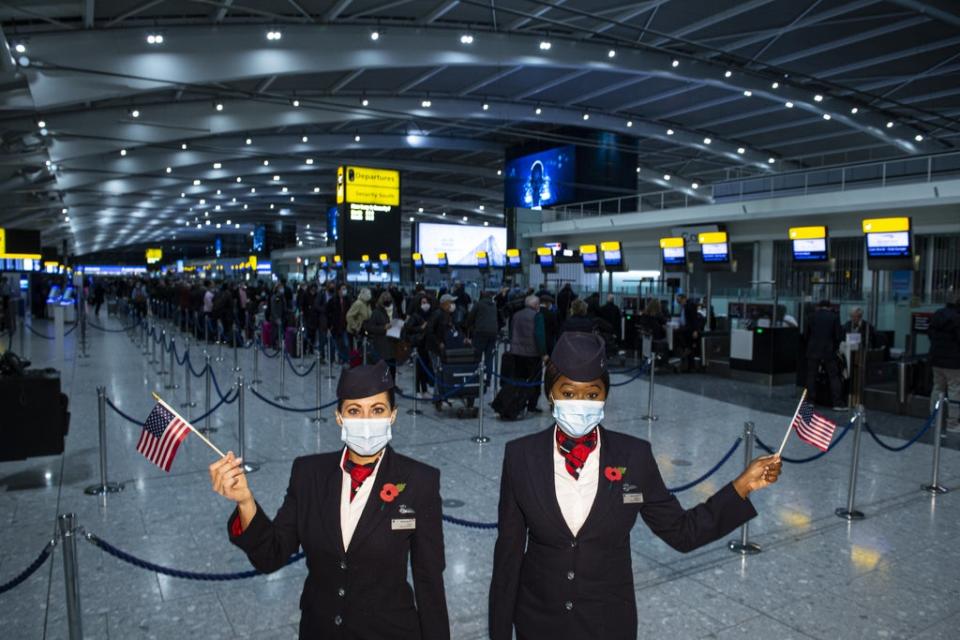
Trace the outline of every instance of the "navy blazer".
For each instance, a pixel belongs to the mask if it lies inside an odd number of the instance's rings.
[[[556,498],[553,454],[555,439],[554,427],[507,443],[501,479],[498,532],[489,600],[489,631],[491,640],[510,640],[515,626],[518,639],[581,640],[585,638],[624,640],[637,638],[637,615],[631,561],[630,533],[638,512],[652,531],[672,547],[685,553],[720,538],[757,514],[753,507],[728,484],[702,504],[686,511],[665,487],[648,441],[600,428],[600,476],[595,501],[579,533],[575,537],[566,524]],[[607,468],[623,468],[622,479],[611,481],[606,475]]]
[[[239,536],[230,535],[230,541],[245,551],[252,565],[265,574],[280,569],[301,546],[304,550],[308,572],[300,600],[301,615],[300,639],[348,639],[449,640],[450,636],[443,577],[445,566],[438,470],[399,454],[388,446],[348,550],[343,549],[340,515],[342,451],[295,458],[284,502],[271,522],[258,503],[255,517]],[[405,484],[402,492],[389,504],[379,496],[386,483]],[[413,590],[407,581],[408,563],[412,568]],[[398,528],[408,521],[415,519],[415,529]],[[228,522],[228,535],[237,514],[236,509]]]

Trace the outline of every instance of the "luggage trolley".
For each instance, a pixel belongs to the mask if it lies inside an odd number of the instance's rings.
[[[474,417],[478,416],[478,408],[477,403],[479,398],[480,380],[478,373],[480,358],[478,353],[470,346],[455,348],[447,348],[442,358],[435,358],[433,363],[436,379],[436,391],[438,395],[435,405],[438,411],[442,410],[444,400],[451,404],[451,400],[456,399],[462,401],[463,406],[456,409],[457,418]],[[447,394],[451,394],[442,399]]]

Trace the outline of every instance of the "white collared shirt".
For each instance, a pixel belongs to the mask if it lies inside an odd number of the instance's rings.
[[[340,522],[342,534],[343,548],[347,550],[371,492],[376,483],[379,468],[387,452],[385,448],[374,468],[373,472],[361,485],[352,502],[350,498],[352,483],[351,475],[344,470],[343,457],[341,464],[342,481],[341,485]],[[348,455],[346,447],[343,456]]]
[[[555,488],[557,501],[565,521],[572,534],[576,536],[587,518],[594,502],[599,484],[599,455],[601,443],[599,436],[596,448],[588,457],[579,474],[579,479],[574,479],[566,469],[566,460],[560,452],[556,443],[556,431],[550,445],[553,451]]]

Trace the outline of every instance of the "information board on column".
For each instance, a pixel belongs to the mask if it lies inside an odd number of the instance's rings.
[[[353,166],[338,166],[336,195],[339,212],[340,230],[337,247],[347,260],[359,260],[361,255],[386,253],[391,256],[399,256],[400,216],[400,171],[389,169]]]

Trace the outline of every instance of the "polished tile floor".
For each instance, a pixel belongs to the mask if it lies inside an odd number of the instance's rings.
[[[955,543],[960,523],[960,497],[955,492],[933,498],[919,489],[929,479],[932,449],[922,442],[901,453],[889,453],[864,436],[856,504],[867,519],[849,524],[832,513],[846,502],[852,437],[848,436],[832,453],[810,464],[787,465],[779,485],[754,496],[759,515],[751,524],[750,538],[764,547],[761,554],[746,558],[730,553],[723,540],[685,556],[671,550],[638,524],[633,537],[633,560],[640,639],[841,638],[957,638],[960,625],[960,551]],[[185,442],[169,475],[154,467],[133,449],[140,430],[108,410],[109,480],[125,482],[126,490],[103,499],[84,495],[83,489],[99,479],[96,386],[105,385],[109,397],[125,412],[142,419],[151,407],[150,391],[158,391],[178,407],[184,399],[182,368],[175,372],[179,390],[163,390],[164,382],[125,334],[89,331],[89,359],[75,359],[75,333],[67,338],[65,362],[54,357],[51,342],[29,335],[24,349],[37,365],[60,367],[73,417],[65,455],[0,464],[0,584],[26,567],[52,535],[57,513],[75,512],[84,528],[136,556],[167,566],[201,572],[230,572],[248,569],[244,556],[226,540],[224,523],[231,506],[211,492],[205,470],[212,452],[193,436]],[[296,638],[297,602],[305,572],[301,562],[269,576],[228,582],[205,582],[171,578],[122,563],[83,540],[78,543],[84,635],[89,638]],[[606,426],[651,440],[667,485],[680,485],[703,474],[725,454],[749,419],[766,442],[778,443],[788,419],[757,404],[734,404],[665,385],[657,388],[657,423],[637,420],[645,408],[647,382],[637,380],[614,390],[607,408]],[[493,521],[504,442],[548,425],[545,416],[509,423],[486,419],[490,443],[481,447],[469,441],[478,423],[425,406],[422,417],[407,416],[410,401],[403,401],[393,444],[398,450],[441,468],[445,513],[467,520]],[[339,433],[332,420],[317,427],[305,414],[282,412],[246,395],[247,459],[263,463],[249,482],[270,514],[280,505],[294,456],[337,448]],[[447,590],[454,639],[485,638],[487,592],[495,533],[446,524]],[[0,596],[0,615],[6,639],[66,638],[62,555],[57,549],[49,563],[21,586]],[[741,450],[713,476],[679,497],[690,506],[733,478],[742,463]],[[237,449],[235,403],[214,414],[212,440],[223,449]],[[292,406],[313,406],[316,376],[296,377],[287,373],[285,382]],[[261,393],[271,398],[278,393],[278,361],[260,358]],[[960,452],[943,451],[943,483],[960,486]],[[222,386],[233,384],[232,353],[224,351],[224,361],[214,363]],[[799,458],[816,452],[793,440],[785,453]],[[323,369],[323,399],[331,398],[334,383]],[[244,376],[252,375],[252,351],[242,352]],[[403,368],[399,382],[404,389],[412,389],[411,369]],[[202,405],[203,384],[193,382],[194,398]],[[190,351],[199,368],[203,354],[195,345]],[[103,317],[100,322],[116,329],[120,322]],[[49,333],[53,327],[38,321],[34,328]]]

